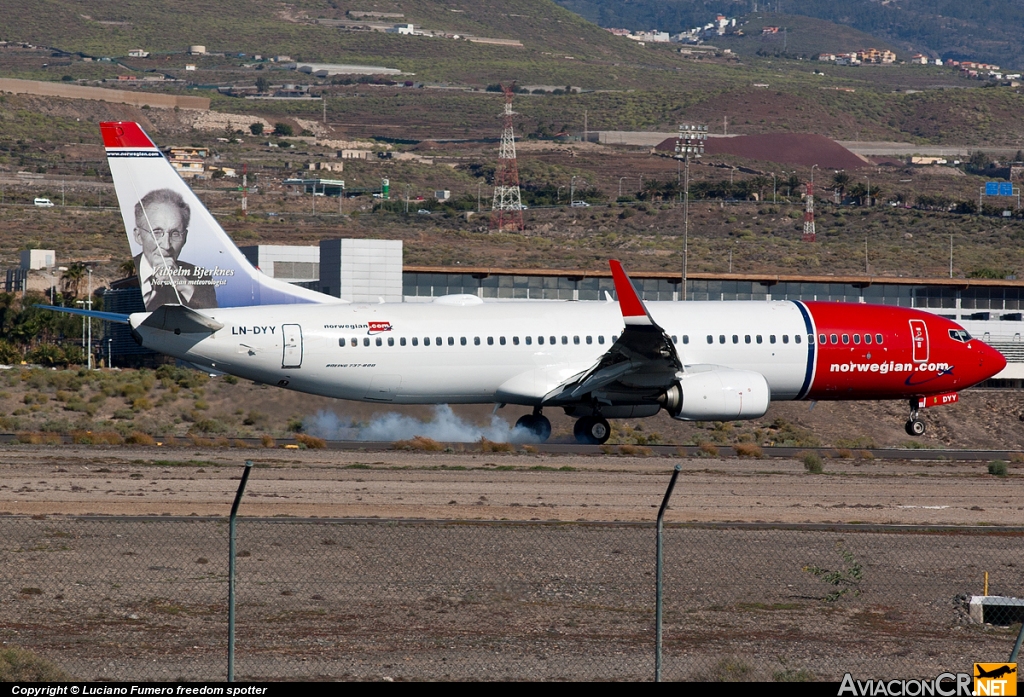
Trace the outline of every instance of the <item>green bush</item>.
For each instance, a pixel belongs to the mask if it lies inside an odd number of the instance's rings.
[[[1007,476],[1007,462],[1000,460],[993,460],[988,463],[987,470],[989,474],[997,476]]]
[[[809,452],[798,455],[803,463],[806,471],[812,474],[821,474],[823,471],[823,460],[817,453]]]
[[[0,682],[62,682],[70,680],[70,676],[50,661],[39,657],[27,650],[15,647],[0,650]]]

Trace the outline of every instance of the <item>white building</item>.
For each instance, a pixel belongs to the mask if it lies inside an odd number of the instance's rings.
[[[378,303],[382,297],[385,302],[402,302],[403,278],[402,240],[347,239],[333,240],[320,240],[320,292],[354,302]]]
[[[239,247],[247,260],[267,275],[279,280],[314,288],[319,280],[320,258],[320,247],[313,246],[258,245]]]
[[[20,252],[20,268],[25,271],[52,268],[55,264],[55,250],[32,249]]]

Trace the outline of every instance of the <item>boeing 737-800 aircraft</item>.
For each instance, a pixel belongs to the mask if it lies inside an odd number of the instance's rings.
[[[561,408],[576,419],[575,435],[581,443],[604,443],[611,434],[607,418],[648,417],[662,410],[679,420],[733,420],[764,416],[771,400],[907,399],[910,406],[907,433],[920,436],[926,429],[917,409],[956,402],[957,392],[997,374],[1007,364],[1003,356],[949,320],[917,310],[886,306],[797,301],[643,302],[618,261],[610,261],[619,302],[521,301],[485,302],[474,295],[443,296],[428,304],[355,304],[269,278],[250,264],[136,122],[101,123],[103,139],[147,310],[129,315],[54,308],[128,324],[140,345],[200,366],[279,387],[343,399],[397,404],[494,403],[533,407],[518,423],[544,441],[551,432],[544,408]]]

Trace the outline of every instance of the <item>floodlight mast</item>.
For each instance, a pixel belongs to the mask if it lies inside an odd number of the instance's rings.
[[[679,128],[679,132],[675,146],[676,158],[682,158],[685,164],[684,187],[684,243],[680,299],[685,301],[687,297],[688,246],[688,215],[689,193],[689,164],[691,154],[696,158],[701,157],[705,149],[704,144],[708,137],[708,125],[682,124]]]

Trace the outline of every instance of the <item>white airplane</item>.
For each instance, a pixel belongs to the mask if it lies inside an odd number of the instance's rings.
[[[1002,355],[947,319],[907,308],[837,303],[782,301],[691,302],[643,302],[618,261],[610,261],[618,302],[486,301],[467,295],[443,296],[428,304],[355,304],[268,278],[249,263],[136,122],[101,123],[108,159],[147,309],[130,315],[63,308],[51,308],[128,324],[138,344],[190,363],[262,383],[340,399],[397,404],[494,403],[533,407],[516,423],[544,441],[552,429],[542,410],[558,407],[577,419],[574,435],[582,443],[605,443],[611,432],[607,418],[648,417],[664,410],[676,420],[734,420],[764,416],[772,400],[908,399],[908,434],[920,435],[926,430],[918,409],[957,402],[958,391],[995,375],[1007,364]]]

